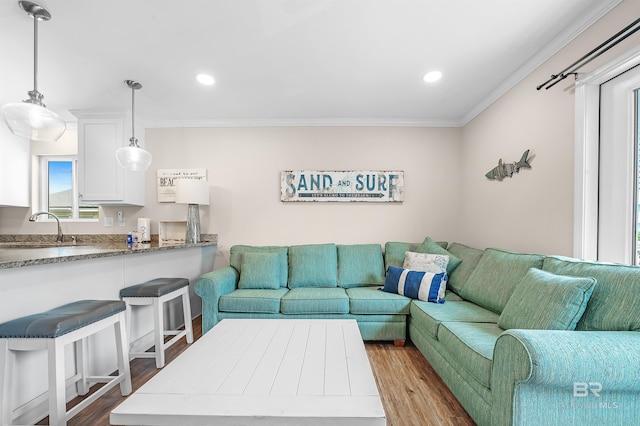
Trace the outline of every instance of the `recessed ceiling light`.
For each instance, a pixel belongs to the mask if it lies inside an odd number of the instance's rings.
[[[214,78],[210,75],[206,74],[198,74],[196,77],[197,81],[204,85],[213,85],[215,82]]]
[[[442,73],[439,71],[431,71],[424,74],[423,79],[424,81],[428,83],[432,83],[437,81],[442,77]]]

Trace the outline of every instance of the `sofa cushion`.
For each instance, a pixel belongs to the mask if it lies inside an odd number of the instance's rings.
[[[411,299],[401,295],[380,291],[380,288],[368,287],[360,287],[358,288],[351,288],[346,290],[349,300],[349,310],[351,314],[367,314],[371,315],[400,314],[409,314]]]
[[[387,271],[383,291],[391,293],[397,293],[415,299],[437,303],[444,303],[445,292],[446,288],[446,272],[437,273],[417,271],[390,266]]]
[[[583,315],[577,325],[575,330],[590,331],[640,331],[640,325],[640,269],[636,266],[590,262],[558,257],[548,257],[544,259],[543,269],[555,274],[582,277],[594,277],[597,282]]]
[[[584,277],[573,277],[556,275],[539,269],[531,268],[516,287],[499,318],[498,325],[505,329],[574,330],[578,321],[582,316],[596,283],[596,279]]]
[[[384,282],[384,276],[385,272],[381,246],[378,244],[356,244],[352,245],[337,245],[338,272],[338,286],[345,288],[364,286],[381,286]]]
[[[452,243],[446,249],[453,255],[461,259],[461,263],[449,276],[448,287],[459,295],[463,286],[471,273],[478,263],[483,253],[483,250],[472,248],[459,243]]]
[[[438,328],[442,322],[460,322],[497,323],[499,316],[495,313],[468,301],[448,301],[444,304],[436,304],[419,301],[413,301],[410,309],[412,322],[419,323],[420,327],[434,338],[438,337]]]
[[[474,302],[495,312],[500,313],[513,293],[514,289],[530,268],[542,268],[543,255],[515,253],[489,248],[484,251],[477,265],[471,273],[461,291],[461,297]]]
[[[259,313],[280,313],[280,302],[282,297],[287,294],[288,289],[284,288],[280,288],[276,290],[258,289],[239,289],[235,290],[230,293],[220,297],[219,304],[219,311],[224,312]]]
[[[440,255],[427,253],[409,252],[409,251],[405,253],[405,259],[402,267],[405,269],[437,273],[446,272],[449,259],[449,257],[445,255]]]
[[[303,287],[337,287],[337,249],[335,244],[310,244],[289,247],[289,288],[293,289]]]
[[[448,301],[464,301],[464,299],[462,298],[457,294],[447,289],[446,293],[445,294],[445,300]]]
[[[503,331],[497,324],[485,323],[453,322],[443,322],[439,328],[438,339],[443,345],[450,359],[463,368],[481,384],[486,387],[490,387],[493,358],[493,349],[498,338]]]
[[[327,313],[340,314],[349,312],[349,299],[344,288],[316,288],[308,287],[306,288],[296,288],[289,291],[281,300],[281,313],[286,314],[323,314]]]
[[[389,266],[402,267],[405,256],[405,252],[410,251],[415,252],[417,247],[422,243],[398,242],[387,242],[385,245],[384,255],[385,267],[385,271]],[[445,249],[447,246],[447,242],[438,242],[436,243]]]
[[[287,262],[285,253],[276,253],[248,252],[243,254],[241,264],[241,271],[238,288],[243,289],[279,289],[281,281],[281,270],[280,266],[283,261]]]
[[[418,247],[419,243],[397,242],[386,242],[385,245],[384,259],[385,261],[385,270],[389,268],[389,266],[402,267],[404,262],[405,256],[406,251],[414,251]]]
[[[242,270],[242,261],[244,254],[249,252],[270,253],[280,253],[281,257],[279,258],[280,276],[280,287],[286,287],[288,280],[288,261],[287,263],[288,248],[280,246],[259,246],[235,245],[230,248],[230,265],[241,274]]]
[[[449,261],[447,267],[447,273],[451,274],[452,271],[456,269],[461,262],[461,260],[452,254],[429,237],[424,238],[426,239],[416,248],[416,252],[435,254],[441,255],[445,255],[449,257]]]

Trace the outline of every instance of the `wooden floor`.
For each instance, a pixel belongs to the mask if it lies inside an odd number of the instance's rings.
[[[385,410],[388,425],[392,426],[471,425],[475,424],[421,354],[417,348],[409,343],[404,347],[395,347],[392,342],[367,342],[365,346],[376,380]],[[67,422],[69,426],[82,425],[109,426],[109,412],[126,398],[121,396],[118,385]],[[155,368],[155,359],[136,359],[131,362],[132,383],[134,392],[159,371]],[[166,362],[169,363],[188,347],[184,338],[166,351]],[[194,340],[202,336],[201,318],[197,317],[194,321]],[[68,409],[82,400],[78,397],[69,403]],[[37,424],[49,424],[47,418]],[[92,391],[96,390],[99,386],[93,386]]]

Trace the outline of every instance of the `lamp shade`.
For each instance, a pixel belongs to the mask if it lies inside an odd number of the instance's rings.
[[[186,179],[178,179],[175,184],[175,203],[186,204],[209,205],[209,186],[208,182],[204,180]]]
[[[137,146],[133,146],[122,147],[117,149],[115,155],[119,164],[126,169],[133,171],[143,171],[147,170],[151,163],[152,157],[149,152]]]
[[[66,129],[66,123],[54,112],[44,107],[34,103],[23,102],[5,104],[1,108],[1,112],[4,119],[11,132],[18,136],[35,141],[52,142],[59,139]]]

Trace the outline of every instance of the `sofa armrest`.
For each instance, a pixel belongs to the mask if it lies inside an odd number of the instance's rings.
[[[637,358],[640,351],[640,333],[624,331],[616,332],[594,332],[535,330],[507,330],[499,337],[495,345],[491,383],[493,397],[492,424],[497,425],[523,424],[526,420],[532,424],[571,424],[613,424],[637,414],[640,397],[640,363]]]
[[[218,304],[220,297],[233,291],[237,288],[239,276],[238,272],[232,266],[227,266],[201,275],[197,280],[195,284],[194,291],[202,300],[202,333],[205,333],[215,326],[219,320],[218,315]]]

